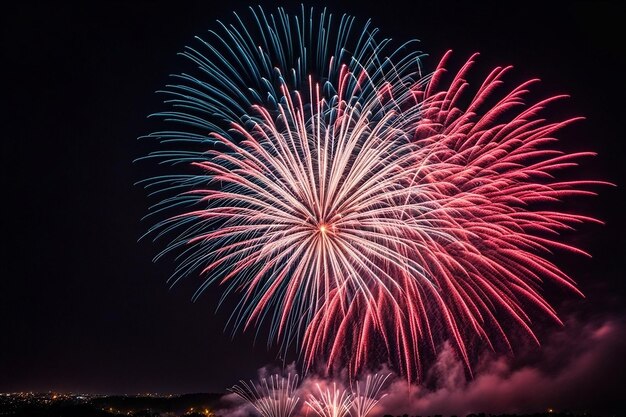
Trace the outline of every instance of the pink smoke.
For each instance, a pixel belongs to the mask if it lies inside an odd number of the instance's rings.
[[[600,324],[568,327],[554,336],[541,348],[542,360],[533,365],[515,366],[511,357],[499,356],[485,361],[473,380],[467,381],[464,376],[463,366],[455,356],[452,348],[448,346],[443,349],[431,371],[436,373],[436,389],[427,389],[422,386],[408,386],[405,381],[398,379],[387,389],[388,396],[381,401],[380,406],[388,414],[432,415],[436,414],[465,416],[470,413],[526,413],[543,412],[549,409],[558,410],[605,412],[624,409],[625,402],[620,386],[613,383],[623,380],[619,375],[624,369],[623,355],[626,350],[626,327],[622,321],[612,320]],[[555,361],[560,363],[557,369],[553,369]]]
[[[486,356],[471,380],[467,380],[463,364],[450,345],[445,345],[426,374],[430,385],[408,385],[404,378],[392,376],[381,393],[382,399],[370,413],[369,417],[378,417],[386,414],[395,415],[453,415],[464,416],[471,413],[528,413],[543,412],[547,410],[602,413],[613,413],[626,409],[622,374],[626,374],[626,365],[624,359],[626,352],[626,323],[620,319],[613,319],[591,324],[581,324],[571,319],[561,331],[553,334],[538,351],[540,358],[531,364],[518,365],[513,356]],[[342,387],[351,388],[344,384],[345,378],[330,379],[314,375],[304,377],[296,393],[301,401],[295,416],[312,416],[312,412],[304,403],[309,395],[319,392],[317,386],[328,387],[334,382]],[[223,417],[246,417],[254,414],[250,406],[240,402],[230,394],[224,397],[230,407],[219,412]],[[281,371],[275,367],[266,366],[259,370],[259,377],[263,378]],[[295,365],[290,365],[283,373],[296,373]],[[384,367],[378,373],[390,373]]]

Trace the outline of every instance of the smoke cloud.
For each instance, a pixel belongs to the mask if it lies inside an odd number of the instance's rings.
[[[626,322],[620,317],[591,323],[581,323],[571,319],[562,330],[549,337],[538,351],[538,357],[520,364],[518,358],[511,355],[499,356],[484,356],[471,379],[467,380],[464,366],[449,345],[444,346],[434,363],[427,372],[428,384],[410,385],[402,377],[392,376],[383,390],[384,396],[369,416],[395,415],[453,415],[464,416],[471,413],[527,413],[542,412],[552,409],[556,411],[588,412],[595,414],[614,415],[626,409],[626,399],[623,394],[625,386],[622,375],[626,375]],[[318,385],[324,389],[334,382],[343,388],[342,382],[316,376],[306,376],[295,394],[301,398],[300,407],[296,415],[313,415],[304,404],[309,395],[318,393]],[[254,414],[250,406],[241,403],[231,393],[224,398],[233,406],[221,412],[224,417],[245,417]],[[278,372],[275,368],[265,367],[259,370],[259,378]],[[297,373],[292,364],[285,372]],[[379,372],[389,372],[384,369]]]

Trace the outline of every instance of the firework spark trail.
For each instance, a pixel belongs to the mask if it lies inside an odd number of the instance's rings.
[[[318,390],[317,394],[310,394],[308,400],[304,403],[310,408],[320,417],[348,417],[353,404],[353,397],[349,390],[338,387],[336,382],[333,383],[331,388],[322,389],[320,385],[316,384],[317,390]]]
[[[303,7],[301,16],[288,16],[281,8],[275,16],[253,9],[253,25],[248,25],[236,14],[237,23],[211,32],[212,42],[200,41],[201,49],[187,48],[183,54],[197,65],[203,78],[181,73],[165,92],[172,110],[156,115],[182,128],[150,134],[170,149],[153,152],[148,157],[173,166],[172,173],[146,181],[146,187],[163,199],[152,208],[152,215],[173,215],[157,223],[147,234],[172,239],[164,253],[177,252],[179,263],[172,282],[199,270],[205,278],[195,297],[213,283],[227,284],[223,295],[242,293],[231,320],[234,329],[259,328],[266,320],[270,325],[270,341],[299,346],[306,370],[322,361],[328,371],[347,365],[352,376],[375,361],[388,362],[411,381],[421,374],[422,351],[434,350],[449,338],[470,370],[471,359],[466,344],[477,339],[492,348],[503,343],[511,349],[510,334],[520,328],[536,342],[530,323],[537,310],[559,323],[556,313],[540,293],[544,279],[579,293],[572,279],[545,257],[554,251],[586,252],[559,241],[559,234],[578,224],[598,220],[562,211],[556,204],[570,197],[594,195],[588,188],[601,182],[557,179],[559,170],[571,167],[591,152],[564,153],[551,148],[555,132],[578,119],[549,122],[540,116],[544,108],[563,97],[557,95],[527,106],[524,99],[536,79],[507,90],[502,80],[511,68],[495,68],[474,92],[466,80],[475,55],[451,77],[446,70],[450,54],[446,53],[434,73],[422,77],[417,53],[408,43],[393,51],[387,39],[376,41],[376,32],[367,22],[361,31],[354,30],[354,19],[343,15],[336,29],[329,14],[307,14]],[[381,344],[387,352],[382,360],[373,347]]]
[[[373,408],[386,394],[381,395],[381,390],[391,374],[380,374],[368,375],[364,380],[355,382],[352,389],[344,388],[342,384],[335,381],[329,386],[322,387],[319,383],[315,383],[315,391],[306,393],[312,387],[298,386],[299,377],[288,373],[286,377],[276,374],[272,375],[268,378],[261,378],[258,383],[241,381],[229,390],[251,405],[264,417],[289,417],[298,411],[299,398],[298,394],[307,396],[304,406],[309,408],[321,417],[366,417]]]
[[[294,394],[298,384],[298,376],[294,375],[288,374],[286,378],[276,374],[268,378],[262,378],[258,384],[251,382],[240,381],[240,385],[236,385],[229,390],[250,404],[259,412],[262,417],[292,417],[300,400],[301,399]]]
[[[367,376],[364,381],[357,381],[355,384],[356,386],[352,393],[353,397],[352,406],[350,413],[351,417],[366,417],[379,401],[387,395],[386,393],[381,395],[380,392],[391,374],[376,374]]]

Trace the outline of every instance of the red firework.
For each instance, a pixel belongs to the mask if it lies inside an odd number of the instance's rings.
[[[573,197],[595,194],[586,188],[602,182],[558,180],[556,174],[592,152],[565,153],[553,148],[555,132],[578,119],[548,122],[539,113],[562,96],[555,96],[527,106],[524,99],[535,79],[507,90],[502,79],[510,68],[495,68],[472,94],[466,81],[474,56],[444,85],[447,53],[433,74],[422,78],[416,65],[417,53],[382,58],[386,39],[378,44],[366,26],[351,56],[346,56],[352,19],[344,17],[337,36],[335,54],[327,52],[330,23],[322,13],[318,26],[279,11],[281,26],[261,12],[254,14],[264,44],[257,47],[246,27],[223,27],[225,35],[217,37],[225,51],[209,47],[209,57],[191,49],[185,53],[201,67],[207,81],[181,74],[181,84],[169,87],[176,109],[162,114],[188,128],[152,134],[164,142],[214,142],[203,152],[165,151],[153,155],[176,163],[189,162],[199,171],[153,180],[157,188],[184,190],[157,207],[175,208],[181,213],[156,225],[163,233],[179,230],[168,250],[185,247],[177,278],[200,269],[206,280],[199,293],[214,281],[228,285],[227,292],[242,292],[233,320],[235,328],[260,325],[263,320],[271,321],[270,339],[279,340],[284,347],[294,342],[301,348],[305,369],[322,362],[328,370],[347,365],[352,376],[373,362],[388,362],[411,380],[420,374],[422,352],[450,339],[470,370],[467,341],[478,339],[493,348],[495,339],[511,347],[510,334],[520,328],[536,342],[528,306],[559,322],[557,314],[541,294],[543,281],[549,280],[580,294],[573,281],[547,257],[553,250],[586,253],[561,241],[559,234],[582,222],[598,222],[590,217],[566,212],[560,201]],[[212,116],[228,123],[229,129],[219,128]],[[311,40],[310,31],[325,28]]]

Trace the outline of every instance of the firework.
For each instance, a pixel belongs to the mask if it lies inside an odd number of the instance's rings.
[[[318,384],[316,384],[317,390],[317,394],[310,394],[308,400],[304,403],[310,408],[320,417],[345,417],[350,415],[350,411],[353,405],[353,397],[349,390],[338,387],[336,382],[333,381],[332,388],[329,387],[324,389]]]
[[[350,413],[351,417],[366,417],[378,402],[388,394],[380,394],[381,391],[390,374],[375,374],[373,375],[367,375],[364,381],[358,381],[354,384],[356,385],[352,394],[353,399],[352,404],[352,408]]]
[[[336,23],[323,11],[319,16],[302,8],[301,15],[290,16],[281,9],[274,15],[252,8],[252,25],[236,14],[234,25],[225,24],[182,54],[196,64],[199,75],[179,74],[164,92],[172,109],[156,115],[178,127],[150,134],[166,148],[148,155],[171,168],[164,175],[147,181],[145,186],[163,199],[152,208],[151,216],[166,216],[148,232],[156,238],[168,236],[171,242],[162,253],[177,252],[179,262],[171,283],[195,272],[205,278],[195,297],[213,283],[225,284],[224,297],[237,291],[239,300],[230,321],[234,329],[258,328],[269,321],[269,344],[276,340],[284,350],[294,343],[301,352],[306,370],[321,362],[329,370],[347,365],[352,376],[374,362],[388,362],[410,380],[419,377],[423,350],[433,351],[450,339],[469,368],[468,342],[477,340],[493,348],[497,342],[511,348],[510,333],[520,329],[535,341],[530,318],[539,311],[558,322],[557,314],[541,294],[542,281],[553,281],[579,294],[574,282],[548,258],[552,250],[586,253],[559,240],[559,234],[593,218],[567,212],[558,203],[566,198],[594,194],[587,188],[599,182],[557,179],[557,171],[573,166],[590,152],[566,153],[553,149],[554,133],[577,119],[547,122],[540,113],[561,95],[526,105],[525,98],[535,79],[510,88],[503,87],[508,68],[495,68],[474,91],[466,80],[476,57],[472,57],[455,73],[447,73],[448,52],[434,72],[422,76],[418,52],[408,43],[395,50],[367,23],[358,31],[352,17],[344,16]],[[311,406],[323,416],[320,403]]]
[[[254,407],[262,417],[291,417],[301,399],[294,394],[298,383],[298,376],[289,374],[286,378],[276,374],[267,379],[263,377],[258,384],[251,382],[240,381],[240,385],[236,385],[229,390],[234,393]]]

